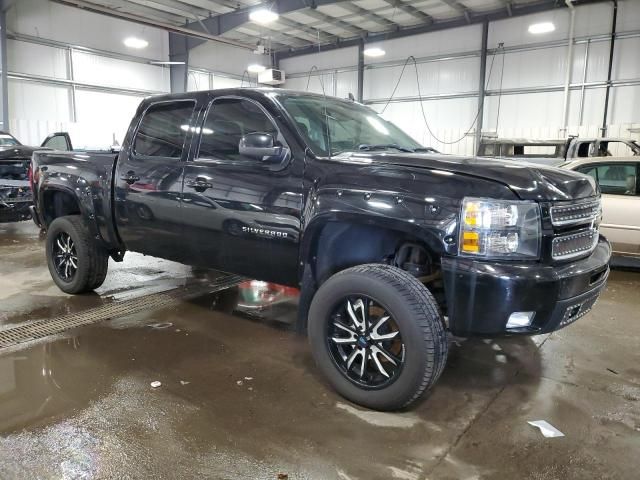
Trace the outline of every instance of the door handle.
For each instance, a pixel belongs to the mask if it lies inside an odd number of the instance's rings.
[[[213,187],[213,184],[208,181],[203,177],[196,177],[195,181],[191,181],[186,183],[186,187],[192,188],[199,192],[203,192],[208,189]]]
[[[135,172],[131,171],[124,175],[120,178],[126,182],[126,183],[130,185],[140,180],[140,176],[135,175]]]

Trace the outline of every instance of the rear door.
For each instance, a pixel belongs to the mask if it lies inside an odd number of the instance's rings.
[[[302,186],[303,158],[296,158],[289,148],[275,121],[258,102],[248,98],[234,96],[214,99],[207,108],[201,128],[202,135],[193,160],[188,162],[185,171],[182,217],[185,225],[185,237],[189,246],[189,263],[241,274],[253,278],[287,284],[297,278],[298,248],[302,202]],[[258,133],[269,133],[288,153],[275,163],[239,154],[239,142],[245,134]]]
[[[115,215],[119,234],[127,249],[163,258],[182,261],[184,256],[180,202],[185,161],[188,153],[187,146],[194,129],[191,124],[196,106],[195,100],[163,101],[150,104],[143,114],[131,142],[119,155],[114,181],[115,187]]]
[[[576,170],[589,175],[598,181],[602,194],[603,217],[601,227],[602,232],[612,244],[614,252],[627,255],[640,256],[640,204],[638,172],[638,163],[632,162],[613,162],[609,163],[599,163],[582,166]]]

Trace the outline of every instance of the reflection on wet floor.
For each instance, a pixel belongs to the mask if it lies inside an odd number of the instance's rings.
[[[314,366],[305,338],[295,334],[297,291],[252,280],[220,293],[200,295],[163,309],[139,312],[77,329],[18,350],[0,353],[0,478],[167,478],[276,479],[280,473],[291,479],[375,480],[380,479],[534,478],[538,479],[635,478],[640,462],[634,452],[640,451],[640,370],[636,364],[640,333],[637,291],[638,272],[613,272],[607,291],[590,315],[568,328],[549,336],[467,340],[453,338],[446,371],[434,389],[410,411],[383,414],[355,407],[331,391]],[[191,268],[134,254],[113,268],[104,287],[95,295],[70,297],[51,290],[37,234],[22,226],[14,234],[22,248],[0,239],[0,304],[5,325],[92,308],[102,304],[146,297],[154,288],[169,289],[209,280],[194,277]],[[525,422],[544,418],[567,435],[561,439],[545,439]]]

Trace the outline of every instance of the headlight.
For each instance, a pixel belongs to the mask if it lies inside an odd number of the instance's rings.
[[[460,226],[459,253],[464,256],[491,258],[511,259],[515,258],[534,259],[539,257],[541,224],[539,206],[536,202],[514,201],[507,201],[472,198],[463,198]]]

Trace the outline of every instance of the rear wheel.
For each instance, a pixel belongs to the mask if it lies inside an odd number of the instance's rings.
[[[66,293],[73,294],[84,293],[98,288],[105,281],[108,265],[108,253],[97,244],[90,234],[81,217],[76,215],[71,215],[57,218],[51,223],[47,231],[46,242],[46,250],[48,267],[53,280],[60,289]]]
[[[447,338],[437,304],[430,293],[416,278],[400,269],[386,265],[370,264],[350,268],[335,275],[324,283],[313,298],[309,314],[309,336],[312,352],[319,367],[337,391],[350,400],[367,407],[380,410],[394,410],[408,406],[419,398],[423,392],[436,382],[446,363],[448,348]]]

